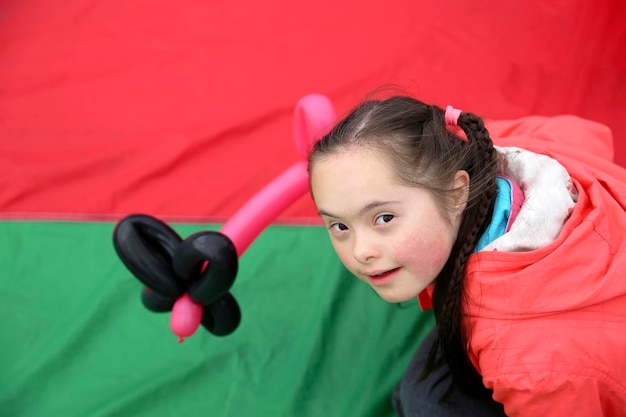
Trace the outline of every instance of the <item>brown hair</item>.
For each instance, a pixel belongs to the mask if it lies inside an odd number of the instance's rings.
[[[436,106],[426,104],[408,96],[394,96],[381,100],[367,100],[353,110],[314,146],[309,156],[309,173],[317,160],[341,150],[363,146],[379,151],[390,163],[398,180],[405,185],[422,187],[431,192],[440,209],[444,212],[449,211],[451,186],[455,175],[459,170],[466,170],[470,179],[467,202],[457,237],[448,260],[436,279],[433,297],[433,305],[437,326],[437,338],[430,353],[423,376],[427,376],[436,365],[438,351],[450,367],[455,384],[464,392],[477,397],[487,394],[479,375],[470,362],[467,351],[468,341],[463,319],[464,279],[467,260],[491,219],[496,189],[496,154],[489,134],[480,118],[471,113],[461,113],[457,122],[467,136],[466,140],[448,130],[445,125],[443,110]]]

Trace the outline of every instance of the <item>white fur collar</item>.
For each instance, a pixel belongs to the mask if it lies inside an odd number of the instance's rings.
[[[569,216],[577,201],[577,191],[568,173],[562,165],[552,158],[515,147],[495,147],[498,154],[498,172],[510,177],[515,181],[524,193],[524,202],[514,222],[509,231],[486,246],[483,251],[493,250],[514,252],[534,250],[549,244],[557,238],[564,223]]]

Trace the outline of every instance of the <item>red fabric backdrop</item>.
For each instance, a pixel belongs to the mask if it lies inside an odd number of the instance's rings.
[[[247,199],[299,158],[291,142],[292,109],[299,98],[308,93],[324,93],[334,102],[340,115],[380,84],[396,83],[425,100],[441,105],[452,104],[488,118],[502,119],[534,114],[549,115],[571,113],[607,124],[615,132],[616,162],[626,166],[626,3],[620,0],[521,1],[515,2],[450,0],[442,2],[408,0],[295,2],[291,1],[254,2],[139,0],[120,1],[66,0],[62,2],[2,0],[0,4],[0,212],[4,218],[113,218],[132,212],[145,212],[165,217],[216,220],[229,218]],[[315,216],[311,202],[305,197],[282,214],[281,220],[306,221]]]

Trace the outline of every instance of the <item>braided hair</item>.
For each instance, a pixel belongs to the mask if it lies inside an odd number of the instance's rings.
[[[447,262],[437,278],[433,295],[433,307],[437,324],[437,338],[430,352],[425,370],[421,376],[425,377],[436,365],[438,351],[451,368],[454,382],[460,390],[467,394],[478,398],[491,396],[482,383],[480,376],[471,363],[467,354],[468,340],[463,318],[464,288],[464,280],[467,261],[480,237],[488,225],[492,215],[495,198],[496,153],[488,132],[480,118],[470,113],[461,113],[458,124],[466,134],[468,141],[468,158],[470,162],[467,167],[470,178],[469,200],[474,203],[465,211],[456,241]],[[450,388],[445,395],[451,393]]]
[[[359,146],[365,146],[378,151],[389,161],[397,180],[406,185],[424,188],[431,192],[440,211],[447,215],[452,208],[451,187],[455,174],[460,170],[466,171],[470,178],[467,201],[456,240],[446,263],[436,278],[433,296],[433,308],[437,325],[437,337],[430,352],[422,377],[426,377],[438,364],[438,360],[443,360],[449,365],[453,379],[453,386],[448,389],[444,398],[456,387],[469,395],[479,398],[490,394],[483,385],[480,376],[471,363],[468,354],[468,343],[463,314],[464,292],[464,280],[467,261],[477,242],[491,220],[496,190],[496,153],[489,134],[480,118],[472,113],[461,113],[456,124],[465,132],[466,140],[445,127],[444,110],[436,106],[427,104],[408,96],[394,96],[381,100],[372,99],[363,102],[338,123],[331,131],[315,144],[309,156],[309,173],[317,160],[333,153]]]

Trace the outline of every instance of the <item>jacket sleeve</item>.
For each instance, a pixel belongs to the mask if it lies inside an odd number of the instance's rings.
[[[602,124],[571,115],[549,117],[539,116],[529,116],[515,120],[493,121],[486,121],[486,126],[495,144],[502,146],[518,146],[523,148],[527,140],[542,142],[547,149],[553,145],[574,149],[578,152],[591,154],[608,161],[613,161],[614,153],[612,132],[608,127]]]
[[[592,376],[546,371],[545,373],[537,372],[502,375],[492,380],[494,389],[493,398],[504,405],[506,415],[512,417],[533,417],[540,416],[563,417],[587,417],[592,416],[603,417],[616,417],[621,415],[626,408],[626,400],[624,396],[623,388],[609,380],[603,380]]]

